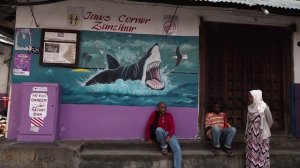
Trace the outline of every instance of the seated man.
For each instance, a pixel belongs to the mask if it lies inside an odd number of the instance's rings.
[[[233,154],[231,150],[231,144],[236,133],[236,129],[235,127],[231,127],[229,123],[227,121],[226,113],[222,112],[221,111],[220,104],[215,102],[212,106],[212,111],[206,114],[205,123],[205,127],[206,133],[209,139],[213,141],[213,151],[215,154],[219,153],[220,147],[221,149],[221,144],[223,144],[224,150],[228,155],[228,156],[232,156]]]
[[[171,114],[167,112],[166,111],[167,107],[165,103],[161,102],[157,104],[157,111],[154,111],[150,117],[147,123],[146,130],[146,140],[149,144],[153,142],[153,140],[158,142],[160,143],[161,151],[164,155],[168,154],[168,145],[169,145],[173,153],[173,167],[176,168],[181,168],[181,164],[182,158],[181,149],[178,141],[174,133],[175,133],[175,128],[173,118]]]

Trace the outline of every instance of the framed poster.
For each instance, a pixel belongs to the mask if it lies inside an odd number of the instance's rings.
[[[58,66],[73,67],[77,67],[78,62],[79,38],[79,31],[69,30],[45,29],[43,29],[42,32],[42,50],[41,54],[40,63],[41,65],[50,66]]]

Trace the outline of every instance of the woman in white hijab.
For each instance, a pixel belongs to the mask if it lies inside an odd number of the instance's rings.
[[[247,145],[246,148],[246,168],[270,168],[269,144],[270,140],[269,139],[271,135],[270,129],[273,123],[272,115],[268,106],[262,99],[262,90],[251,90],[249,93],[249,101],[250,105],[248,107],[247,120],[245,134],[245,140]]]

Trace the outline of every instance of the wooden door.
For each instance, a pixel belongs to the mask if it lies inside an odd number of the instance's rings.
[[[290,40],[291,42],[290,32],[284,28],[260,26],[242,25],[205,22],[205,50],[206,48],[205,61],[204,77],[205,83],[205,96],[203,96],[206,104],[215,101],[221,101],[225,103],[230,123],[240,129],[244,129],[248,102],[247,92],[253,89],[260,89],[263,93],[263,99],[270,107],[274,121],[273,129],[278,130],[283,130],[287,128],[288,101],[289,86],[291,82],[290,76],[291,71],[289,66],[290,62]]]

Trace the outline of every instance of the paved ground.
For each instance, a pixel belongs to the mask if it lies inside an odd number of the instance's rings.
[[[158,145],[150,145],[143,141],[139,140],[109,141],[59,141],[51,143],[22,143],[14,141],[8,141],[2,140],[0,144],[0,168],[167,168],[172,166],[172,154],[171,152],[166,156],[161,155]],[[210,149],[210,142],[204,140],[200,141],[192,140],[180,140],[183,156],[183,168],[241,168],[245,167],[245,147],[243,141],[235,142],[233,147],[235,155],[229,158],[223,151],[216,156]],[[300,142],[294,139],[282,139],[271,142],[271,168],[296,168],[300,167]]]

